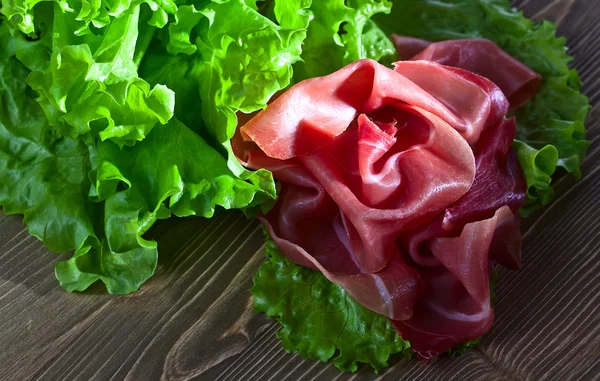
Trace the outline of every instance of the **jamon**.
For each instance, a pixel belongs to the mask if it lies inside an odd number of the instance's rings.
[[[542,80],[541,76],[506,53],[497,45],[491,41],[486,39],[449,40],[435,43],[410,37],[392,35],[392,39],[401,58],[413,61],[424,60],[464,69],[487,78],[496,84],[503,92],[513,108],[517,108],[525,104],[538,90]]]
[[[428,65],[431,71],[439,67],[444,79],[451,82],[443,84],[448,90],[457,85],[467,91],[478,94],[467,108],[464,104],[464,93],[447,91],[437,98],[400,73],[389,69],[372,60],[364,59],[351,64],[328,76],[308,79],[294,86],[270,104],[268,108],[253,118],[240,129],[242,138],[253,141],[270,157],[284,160],[312,152],[331,143],[334,138],[346,130],[349,125],[361,113],[368,114],[393,103],[402,102],[422,109],[439,117],[451,125],[473,142],[477,139],[488,116],[497,117],[498,109],[490,109],[491,105],[505,112],[504,99],[492,83],[478,76],[463,77],[459,74],[454,74],[447,68],[427,62],[419,62],[416,66]],[[495,89],[479,88],[472,81],[482,82]],[[486,95],[485,91],[496,91]]]
[[[515,131],[514,119],[504,119],[510,105],[501,90],[490,80],[468,71],[424,60],[397,62],[393,71],[371,60],[360,60],[326,77],[310,79],[297,84],[243,126],[238,137],[243,139],[236,153],[249,168],[268,168],[282,184],[280,197],[275,207],[261,219],[284,254],[296,263],[322,272],[327,278],[341,286],[360,303],[390,319],[402,337],[409,341],[422,360],[427,360],[457,344],[480,336],[488,331],[493,320],[489,291],[489,272],[496,262],[511,268],[518,267],[520,256],[519,218],[516,214],[525,198],[525,182],[512,148]]]

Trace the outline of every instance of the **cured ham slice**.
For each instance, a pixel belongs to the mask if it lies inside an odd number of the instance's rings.
[[[517,108],[525,104],[537,92],[542,81],[541,76],[509,55],[493,42],[486,39],[449,40],[435,43],[410,37],[391,35],[401,59],[415,61],[422,60],[434,62],[449,66],[458,67],[487,78],[497,85],[503,92],[509,101],[512,107]]]
[[[462,342],[476,338],[488,331],[493,321],[493,312],[490,304],[489,273],[496,263],[517,269],[520,262],[520,220],[516,213],[525,199],[525,180],[512,147],[516,127],[514,119],[504,119],[510,105],[500,87],[487,78],[467,70],[424,60],[397,62],[392,70],[370,60],[360,60],[330,75],[301,82],[284,93],[240,128],[232,144],[237,156],[248,168],[267,168],[281,183],[281,193],[275,207],[260,219],[284,254],[298,264],[321,272],[368,308],[389,318],[401,336],[409,341],[421,359],[427,360]],[[436,53],[434,44],[413,40],[413,51]]]
[[[396,34],[392,34],[391,39],[396,48],[400,60],[408,60],[415,56],[424,50],[433,43],[429,41],[409,36],[401,36]]]
[[[411,305],[398,295],[405,295],[413,300],[419,292],[420,281],[417,273],[406,266],[395,241],[399,234],[410,226],[427,220],[441,209],[459,199],[471,186],[475,173],[474,157],[468,144],[451,126],[426,111],[398,103],[372,115],[382,121],[379,126],[364,114],[326,149],[285,161],[270,158],[258,149],[249,153],[248,166],[255,168],[267,168],[285,184],[276,207],[263,220],[269,228],[275,241],[289,257],[297,263],[321,271],[331,280],[341,285],[358,301],[375,311],[391,318],[408,317]],[[399,283],[391,274],[404,274],[404,281]],[[394,126],[385,122],[394,120]]]
[[[448,108],[468,122],[463,125],[454,126],[469,143],[476,144],[483,130],[487,127],[498,125],[504,118],[508,110],[509,105],[501,90],[489,80],[462,69],[444,66],[428,61],[407,61],[394,63],[395,71],[406,77],[433,96]]]
[[[394,326],[402,338],[410,342],[412,348],[422,360],[429,360],[457,344],[480,337],[489,330],[493,322],[493,313],[490,302],[489,277],[489,253],[494,241],[495,233],[498,226],[504,223],[504,219],[519,220],[507,206],[498,210],[492,218],[467,224],[457,238],[435,238],[430,241],[430,252],[439,261],[440,265],[420,269],[419,273],[424,283],[424,292],[415,304],[412,317],[405,320],[391,320]]]
[[[520,218],[515,214],[524,201],[526,185],[522,172],[511,148],[516,132],[514,118],[502,122],[486,131],[481,139],[481,147],[476,156],[476,177],[469,191],[428,224],[415,231],[406,233],[400,238],[400,245],[419,268],[425,291],[418,300],[411,320],[391,320],[399,334],[408,341],[422,360],[429,360],[456,344],[477,338],[488,331],[493,321],[493,315],[489,299],[489,270],[492,264],[498,263],[514,270],[520,266]],[[450,289],[452,297],[445,294]]]
[[[476,141],[489,114],[495,115],[496,110],[490,110],[491,105],[481,105],[477,102],[487,102],[502,107],[483,95],[477,97],[469,107],[465,107],[463,95],[459,92],[445,92],[443,102],[432,95],[401,73],[389,69],[372,60],[364,59],[351,64],[328,76],[309,79],[298,83],[271,103],[267,109],[261,112],[240,128],[241,136],[246,141],[251,140],[268,156],[283,160],[306,154],[328,145],[349,126],[358,115],[371,113],[393,103],[401,102],[420,108],[437,116],[451,125],[465,136],[471,144]],[[481,77],[447,73],[442,77],[451,82],[447,87],[456,86],[480,92],[491,91],[494,85],[487,80],[489,88],[480,90],[473,87],[470,80],[487,81]],[[431,63],[429,68],[439,67],[439,72],[444,72],[444,67]],[[472,110],[483,110],[482,116]],[[496,93],[489,96],[496,97]]]

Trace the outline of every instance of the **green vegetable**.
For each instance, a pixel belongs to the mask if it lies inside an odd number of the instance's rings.
[[[461,356],[465,354],[468,349],[475,347],[480,343],[481,339],[479,338],[477,339],[471,340],[460,344],[453,348],[449,349],[446,353],[446,354],[449,358],[453,358]]]
[[[287,352],[299,352],[303,358],[325,361],[332,359],[335,366],[341,370],[355,372],[358,368],[358,363],[369,363],[376,371],[387,367],[389,355],[401,352],[410,356],[409,343],[400,338],[389,321],[384,317],[366,308],[347,295],[341,287],[329,281],[322,273],[299,266],[284,257],[270,237],[266,234],[265,262],[254,277],[254,285],[251,290],[255,301],[254,309],[276,318],[283,327],[277,334]]]
[[[273,20],[260,14],[254,1],[218,0],[179,5],[172,2],[117,0],[94,2],[75,0],[46,1],[12,0],[3,3],[0,13],[6,17],[0,27],[0,205],[5,213],[22,214],[30,233],[41,239],[53,252],[75,251],[70,260],[56,264],[56,276],[66,291],[83,290],[100,279],[111,293],[123,294],[134,291],[153,274],[157,263],[157,244],[142,237],[156,220],[174,215],[211,217],[218,208],[243,210],[250,215],[273,204],[277,191],[270,171],[246,171],[233,156],[229,141],[237,124],[236,112],[253,112],[263,108],[274,93],[289,85],[292,75],[292,64],[300,60],[301,48],[312,13],[307,9],[311,1],[281,0],[274,3]]]
[[[581,177],[580,166],[590,142],[585,139],[584,121],[589,109],[586,97],[580,93],[581,83],[576,70],[567,67],[572,58],[566,54],[565,38],[556,38],[554,25],[546,20],[536,24],[511,8],[508,0],[396,0],[389,16],[379,15],[373,17],[378,26],[387,33],[395,33],[435,41],[451,39],[476,38],[487,38],[493,40],[507,52],[543,76],[543,83],[536,97],[517,112],[518,133],[516,147],[520,163],[526,175],[528,188],[527,201],[520,213],[524,218],[552,200],[554,193],[551,186],[553,174],[559,166],[577,178]]]
[[[24,81],[28,73],[27,69],[13,57],[0,59],[0,200],[4,213],[12,214],[19,213],[24,214],[24,221],[30,233],[41,239],[51,250],[62,252],[86,246],[99,244],[94,232],[95,214],[102,212],[87,196],[88,185],[87,173],[90,167],[88,150],[84,144],[57,134],[56,129],[49,125],[41,109],[35,100],[35,94]]]
[[[56,275],[66,291],[83,290],[97,280],[103,281],[110,293],[126,293],[134,291],[154,272],[157,260],[156,242],[144,240],[142,236],[157,219],[166,218],[173,214],[180,216],[196,215],[211,218],[217,205],[226,208],[242,208],[251,205],[260,187],[233,177],[224,158],[184,125],[173,118],[166,126],[157,125],[141,143],[121,149],[113,142],[96,140],[89,144],[60,135],[48,122],[35,99],[34,92],[20,79],[26,77],[28,71],[15,57],[0,60],[0,203],[7,214],[25,214],[24,221],[31,234],[39,238],[54,252],[76,251],[72,259],[56,264]]]
[[[120,145],[132,145],[143,139],[157,123],[166,124],[173,115],[174,101],[174,93],[164,86],[158,85],[151,89],[147,82],[137,76],[137,68],[133,60],[138,35],[139,5],[116,19],[104,28],[104,35],[95,35],[90,33],[80,37],[74,36],[71,29],[79,26],[72,13],[54,12],[53,49],[49,66],[43,71],[33,71],[28,78],[29,85],[41,95],[38,101],[42,107],[51,125],[57,128],[61,134],[74,138],[92,131],[103,140],[109,139]]]
[[[295,67],[295,80],[299,81],[308,78],[329,74],[354,61],[367,57],[379,60],[385,56],[394,55],[395,50],[389,39],[369,19],[374,15],[380,13],[389,13],[392,6],[391,2],[387,0],[338,0],[318,1],[314,0],[310,9],[314,14],[314,18],[310,23],[303,49],[302,60]]]

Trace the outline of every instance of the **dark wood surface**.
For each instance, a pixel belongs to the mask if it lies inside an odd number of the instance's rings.
[[[302,360],[299,355],[285,353],[275,336],[278,325],[251,310],[250,279],[262,261],[261,233],[256,223],[247,221],[240,213],[224,213],[211,220],[172,220],[159,224],[152,234],[158,240],[161,254],[157,273],[138,293],[120,297],[106,295],[100,286],[82,294],[68,294],[60,288],[54,276],[53,267],[57,257],[26,232],[19,217],[0,215],[0,380],[228,380],[562,380],[600,380],[600,150],[597,142],[600,132],[600,0],[523,0],[514,4],[535,19],[545,18],[559,23],[559,34],[569,37],[570,51],[583,78],[585,91],[594,107],[587,123],[590,138],[594,141],[583,167],[584,177],[576,184],[567,178],[558,185],[560,197],[524,232],[524,265],[519,272],[502,271],[497,288],[498,300],[495,325],[479,347],[456,359],[443,359],[427,366],[414,361],[396,360],[391,368],[377,375],[367,368],[353,375],[341,373],[331,365]]]

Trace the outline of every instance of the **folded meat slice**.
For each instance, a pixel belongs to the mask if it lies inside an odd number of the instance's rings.
[[[422,60],[396,63],[393,71],[370,60],[360,60],[328,76],[299,82],[241,127],[233,145],[238,158],[251,168],[267,168],[282,184],[278,202],[270,212],[260,218],[283,253],[295,263],[320,271],[330,280],[338,284],[363,305],[389,318],[403,338],[408,340],[421,359],[429,359],[457,344],[486,333],[493,321],[489,290],[489,273],[495,262],[516,268],[520,260],[520,220],[516,214],[524,199],[525,182],[512,147],[516,127],[513,119],[505,120],[509,105],[502,91],[491,80],[465,70]]]
[[[449,124],[424,110],[398,103],[379,110],[371,115],[377,122],[362,113],[352,126],[325,149],[285,161],[271,158],[259,150],[249,151],[247,165],[253,168],[267,168],[284,184],[276,207],[262,219],[276,242],[287,256],[298,264],[319,270],[332,281],[340,285],[363,305],[390,318],[407,319],[412,312],[412,307],[421,291],[421,281],[417,272],[405,263],[396,243],[397,236],[409,226],[423,223],[460,198],[471,186],[475,172],[474,157],[468,144]]]
[[[516,127],[515,118],[510,118],[484,132],[480,142],[480,149],[475,156],[477,169],[473,185],[463,197],[446,209],[443,222],[444,228],[449,231],[462,227],[468,222],[489,218],[493,215],[496,210],[507,205],[515,214],[525,201],[526,182],[516,154],[511,146],[516,135]]]
[[[317,255],[308,253],[304,247],[279,236],[268,218],[260,217],[260,221],[264,224],[274,241],[286,256],[300,265],[320,271],[331,281],[339,285],[347,292],[364,306],[392,319],[409,319],[413,313],[413,307],[422,293],[423,285],[419,274],[411,267],[404,263],[400,257],[394,257],[384,269],[376,273],[364,273],[359,270],[348,255],[338,255],[343,249],[343,242],[333,242],[330,238],[338,236],[334,233],[326,236],[326,240],[321,246],[330,248],[331,252],[318,251]],[[333,230],[340,229],[340,222],[328,220],[334,223]],[[327,227],[325,232],[331,230]],[[311,239],[319,239],[318,236]],[[343,241],[343,237],[338,237]]]
[[[337,139],[327,148],[299,158],[338,206],[346,218],[349,249],[362,272],[374,273],[382,269],[393,255],[399,253],[394,242],[398,234],[409,226],[428,220],[440,210],[460,198],[471,186],[475,171],[473,154],[469,146],[450,125],[428,112],[414,107],[399,104],[394,107],[394,118],[401,127],[393,138],[381,131],[380,127],[363,114],[358,119],[358,127],[347,131]],[[392,140],[412,141],[412,146],[390,144]],[[414,129],[426,135],[427,139],[414,140]]]
[[[430,61],[402,61],[394,63],[396,72],[409,79],[438,100],[453,112],[469,122],[463,125],[454,126],[470,144],[476,146],[482,132],[487,128],[493,127],[501,123],[508,111],[509,105],[501,90],[489,80],[480,76],[459,68],[444,66]]]
[[[424,50],[433,43],[432,42],[414,37],[397,35],[398,34],[392,34],[391,39],[396,48],[398,55],[401,60],[408,60],[415,56]]]
[[[463,69],[487,78],[497,85],[509,100],[511,107],[517,108],[523,105],[537,92],[542,81],[542,77],[525,65],[513,58],[492,41],[485,39],[449,40],[435,43],[410,37],[391,35],[401,59],[414,61],[423,60]]]
[[[408,320],[392,322],[401,336],[410,342],[413,349],[422,360],[428,360],[458,344],[479,337],[488,331],[493,321],[489,297],[489,270],[496,263],[515,270],[520,264],[520,219],[516,214],[524,201],[526,183],[511,146],[517,130],[513,118],[486,130],[481,138],[481,146],[476,156],[476,173],[474,182],[469,191],[430,222],[413,231],[403,234],[399,240],[400,245],[419,271],[425,290],[415,306],[414,315]]]
[[[491,253],[505,250],[508,236],[520,237],[519,226],[519,218],[506,206],[497,210],[493,217],[489,219],[468,223],[457,238],[434,238],[429,241],[429,248],[432,255],[441,265],[419,268],[419,274],[424,283],[424,292],[415,305],[410,319],[391,321],[402,338],[409,341],[421,360],[427,361],[460,343],[477,338],[488,332],[493,322],[493,312],[490,301],[489,276]]]
[[[444,98],[440,100],[399,72],[391,70],[370,59],[363,59],[349,65],[328,76],[309,79],[296,84],[272,102],[266,110],[260,112],[240,129],[241,137],[246,141],[252,141],[270,157],[284,160],[312,152],[330,144],[334,138],[343,133],[358,115],[371,113],[388,105],[400,102],[412,105],[435,115],[451,125],[465,136],[471,144],[475,143],[489,117],[505,113],[503,100],[492,93],[487,97],[483,94],[472,99],[470,107],[466,108],[464,104],[465,95],[460,91],[443,93]],[[448,73],[444,78],[447,88],[462,88],[480,92],[472,82],[473,78],[478,78],[478,82],[487,81],[476,76],[459,75]],[[444,66],[438,66],[438,73],[444,71]],[[479,102],[489,103],[501,110],[496,110],[489,105]],[[489,89],[493,88],[494,84],[488,81]],[[436,63],[427,65],[433,70]]]

